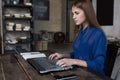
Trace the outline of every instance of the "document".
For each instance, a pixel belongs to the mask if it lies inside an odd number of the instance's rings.
[[[20,53],[21,56],[26,60],[32,58],[45,57],[47,56],[43,53],[39,52],[23,52],[25,53]]]

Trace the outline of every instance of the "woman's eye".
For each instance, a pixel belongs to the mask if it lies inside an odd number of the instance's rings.
[[[80,12],[76,12],[74,13],[78,15],[79,13]]]

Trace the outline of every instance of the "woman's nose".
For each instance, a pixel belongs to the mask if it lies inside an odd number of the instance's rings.
[[[75,15],[73,15],[73,19],[75,19]]]

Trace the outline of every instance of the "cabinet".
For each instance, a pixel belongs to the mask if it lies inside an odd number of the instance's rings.
[[[8,53],[12,52],[12,53],[17,50],[30,51],[32,50],[33,34],[33,23],[34,25],[33,18],[33,9],[32,0],[2,0],[2,29],[3,29],[2,31],[3,35],[2,33],[3,43],[2,41],[3,45],[3,53]]]

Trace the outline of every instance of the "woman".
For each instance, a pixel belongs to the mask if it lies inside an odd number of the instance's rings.
[[[72,46],[74,51],[69,54],[63,54],[55,53],[50,55],[49,57],[50,59],[57,58],[57,59],[61,58],[63,59],[57,60],[59,61],[55,64],[62,66],[63,67],[67,66],[74,65],[85,67],[98,73],[102,75],[106,75],[104,73],[104,63],[106,55],[106,38],[104,33],[100,27],[95,16],[95,15],[92,4],[91,3],[89,0],[77,0],[73,3],[72,8],[73,19],[75,23],[75,24],[81,27],[81,29],[78,34],[74,41]]]

